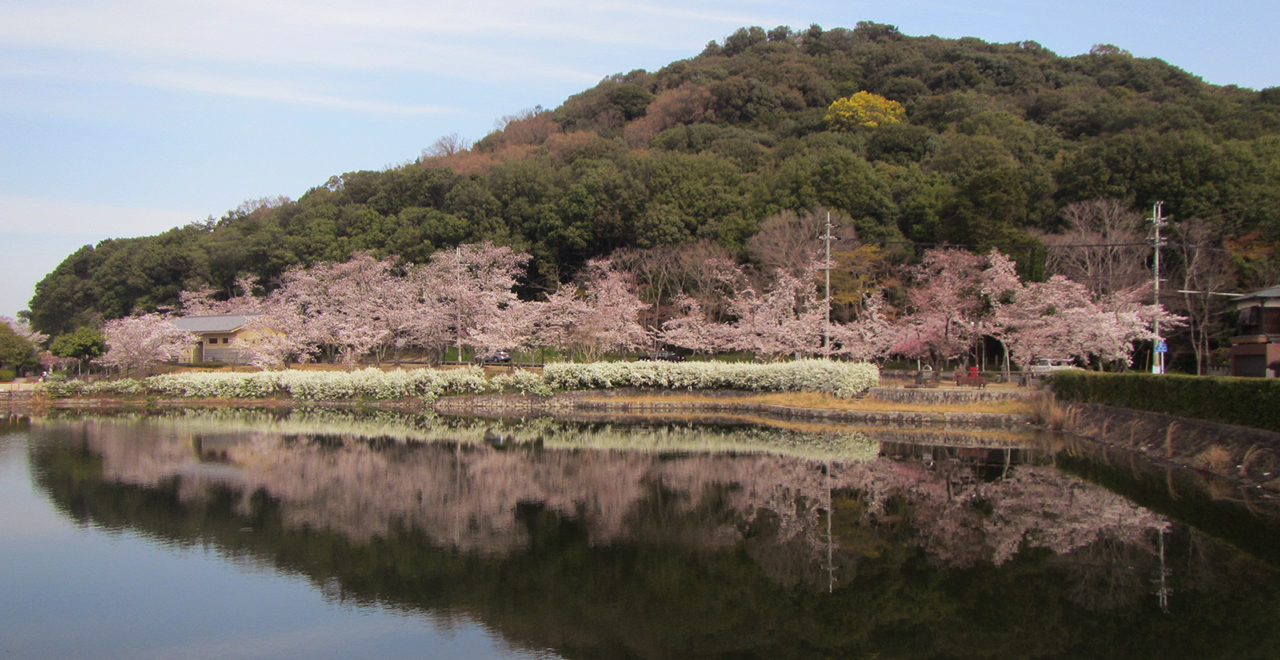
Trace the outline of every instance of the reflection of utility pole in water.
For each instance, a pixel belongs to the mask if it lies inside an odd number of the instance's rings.
[[[828,592],[834,592],[835,574],[833,553],[834,547],[832,524],[833,510],[833,487],[834,477],[832,463],[828,461],[826,467],[826,482],[827,536],[826,540],[827,552]]]
[[[463,498],[462,477],[462,443],[460,439],[455,446],[454,458],[455,478],[455,501],[453,505],[454,510],[453,531],[455,549],[460,548],[461,544],[460,538],[461,534],[461,517],[463,508],[461,504]]]
[[[1155,592],[1161,611],[1167,615],[1169,612],[1169,596],[1173,591],[1168,585],[1168,579],[1172,572],[1166,565],[1165,546],[1165,536],[1169,530],[1161,528],[1159,532],[1158,540],[1159,556],[1160,565],[1156,577],[1151,580],[1157,587]]]

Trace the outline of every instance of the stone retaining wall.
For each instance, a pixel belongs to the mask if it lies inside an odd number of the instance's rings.
[[[28,389],[8,389],[0,392],[0,414],[9,415],[27,415],[33,413],[43,399],[38,392]]]
[[[931,412],[898,412],[801,408],[732,400],[751,395],[746,393],[709,393],[699,392],[699,396],[723,399],[715,401],[652,400],[640,401],[612,401],[608,399],[626,396],[636,396],[636,392],[610,391],[606,392],[576,392],[544,397],[525,395],[493,395],[444,397],[435,402],[435,410],[442,414],[469,415],[500,412],[513,413],[552,413],[570,411],[602,413],[651,415],[701,413],[714,414],[718,413],[751,414],[780,419],[801,419],[847,423],[860,423],[906,427],[932,426],[939,427],[1018,428],[1031,423],[1031,416],[993,413]]]
[[[869,389],[868,396],[873,400],[887,402],[913,404],[959,404],[1013,400],[1028,398],[1037,395],[1037,390],[1028,390],[961,388],[880,388]]]
[[[1064,431],[1104,444],[1140,454],[1153,461],[1177,464],[1202,470],[1280,492],[1280,433],[1135,410],[1092,404],[1059,404],[1058,423]]]

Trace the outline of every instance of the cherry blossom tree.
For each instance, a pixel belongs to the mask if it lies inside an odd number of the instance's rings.
[[[727,336],[728,326],[711,321],[696,298],[681,294],[673,299],[673,305],[679,311],[678,315],[664,323],[657,337],[663,343],[691,350],[695,353],[713,353],[727,345]]]
[[[387,278],[381,300],[378,318],[385,330],[385,341],[380,350],[390,349],[395,364],[400,365],[405,350],[409,348],[436,349],[438,353],[448,341],[447,317],[443,308],[433,303],[430,280],[422,275],[424,268],[420,266],[409,266],[402,276]]]
[[[1025,288],[1019,279],[1016,270],[1016,263],[996,250],[992,250],[985,258],[985,266],[977,277],[977,291],[984,305],[979,311],[976,323],[980,332],[997,340],[1004,349],[1003,370],[1007,378],[1010,368],[1010,353],[1007,342],[1008,335],[1017,327],[1015,321],[1019,319],[1015,304],[1025,292]]]
[[[583,305],[576,320],[573,335],[575,344],[592,360],[606,352],[633,350],[647,343],[649,335],[639,323],[640,314],[650,306],[639,299],[630,275],[615,269],[608,260],[591,260],[586,266],[581,277]]]
[[[734,319],[727,333],[728,347],[753,353],[759,358],[766,357],[775,359],[788,355],[813,355],[820,350],[825,311],[818,295],[815,276],[816,266],[812,264],[797,275],[785,269],[775,269],[773,282],[765,289],[752,285],[739,267],[724,273],[725,281],[732,293],[727,302],[727,313]]]
[[[1020,284],[1014,273],[1014,263],[1006,259],[993,257],[978,278],[989,309],[978,324],[986,334],[1000,340],[1014,361],[1026,366],[1039,357],[1061,359],[1074,358],[1084,362],[1095,359],[1101,363],[1116,362],[1131,365],[1135,342],[1153,339],[1152,326],[1155,319],[1160,318],[1162,326],[1177,327],[1182,321],[1159,306],[1142,302],[1147,288],[1140,286],[1094,298],[1086,286],[1055,274],[1048,282]]]
[[[845,324],[832,324],[830,334],[833,346],[832,355],[848,357],[857,360],[876,360],[886,358],[901,340],[899,326],[889,318],[888,306],[881,292],[876,292],[867,296],[858,320]]]
[[[575,285],[568,284],[560,286],[555,292],[548,295],[545,302],[540,303],[539,312],[535,321],[534,340],[541,345],[551,347],[566,355],[572,351],[574,346],[574,336],[577,320],[586,313],[586,303],[579,294],[579,288]]]
[[[238,339],[238,348],[248,354],[252,365],[265,369],[285,368],[292,362],[309,362],[319,349],[311,340],[306,320],[288,301],[286,297],[273,295],[266,300],[261,314],[251,319]]]
[[[978,321],[985,304],[981,294],[979,277],[983,264],[983,258],[957,249],[934,249],[926,252],[922,263],[912,269],[910,273],[914,286],[908,292],[909,312],[901,321],[899,340],[891,351],[905,357],[931,361],[956,359],[965,355],[982,335],[983,328]]]
[[[1086,287],[1056,274],[1046,282],[1027,284],[1018,290],[1013,301],[998,309],[998,337],[1006,349],[1011,360],[1025,367],[1040,357],[1059,359],[1075,358],[1088,359],[1088,350],[1085,334],[1096,316],[1097,310]]]
[[[1151,294],[1144,284],[1107,295],[1096,302],[1097,310],[1081,329],[1083,337],[1082,348],[1101,362],[1117,362],[1131,367],[1135,342],[1155,340],[1153,327],[1158,318],[1162,329],[1169,330],[1183,326],[1185,319],[1166,311],[1161,305],[1144,302]]]
[[[528,260],[528,255],[516,253],[508,247],[486,244],[464,245],[453,250],[437,253],[420,273],[427,280],[430,297],[425,304],[439,309],[460,358],[465,345],[487,351],[483,343],[484,331],[498,323],[503,310],[518,303],[513,289]]]
[[[475,331],[471,338],[479,356],[488,357],[500,350],[515,351],[523,351],[532,348],[539,320],[543,317],[545,303],[531,302],[513,299],[508,302]]]
[[[7,316],[0,315],[0,323],[7,324],[14,334],[35,346],[41,346],[45,344],[49,338],[49,336],[34,330],[26,319],[14,319]]]
[[[180,306],[183,316],[198,316],[236,314],[252,314],[261,312],[264,304],[262,299],[254,296],[252,282],[247,278],[241,278],[236,281],[237,294],[225,300],[216,300],[217,291],[209,286],[190,291],[183,291],[179,293]]]
[[[358,253],[345,263],[319,263],[307,268],[294,268],[284,274],[282,287],[277,293],[280,301],[303,319],[300,337],[341,356],[343,362],[351,366],[374,347],[388,340],[390,333],[381,318],[387,307],[391,260],[375,260],[369,253]]]
[[[632,274],[616,269],[610,260],[591,260],[583,270],[576,284],[562,286],[541,304],[536,333],[536,340],[563,352],[580,351],[589,359],[594,359],[607,352],[633,350],[648,342],[649,335],[639,322],[640,316],[650,305],[639,300]]]
[[[168,316],[157,314],[144,314],[108,321],[103,328],[103,333],[108,349],[106,353],[99,361],[103,365],[116,368],[127,374],[148,372],[158,363],[178,359],[198,341],[195,335],[176,326]]]

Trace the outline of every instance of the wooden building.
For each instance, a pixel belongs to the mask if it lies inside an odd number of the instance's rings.
[[[1235,302],[1238,312],[1238,334],[1231,339],[1231,375],[1235,376],[1275,378],[1280,373],[1280,285],[1237,298]]]
[[[247,333],[246,326],[257,314],[236,315],[188,316],[173,320],[175,325],[196,335],[199,340],[181,361],[190,363],[221,362],[237,365],[249,364],[249,354],[236,345]]]

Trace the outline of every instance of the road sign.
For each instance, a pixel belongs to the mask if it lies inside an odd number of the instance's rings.
[[[1160,353],[1167,353],[1168,351],[1166,342],[1162,339],[1157,342],[1155,349],[1155,352]]]

